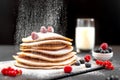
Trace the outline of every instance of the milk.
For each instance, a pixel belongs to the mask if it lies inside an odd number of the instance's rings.
[[[95,30],[94,26],[86,26],[88,27],[84,26],[78,26],[77,25],[76,29],[75,33],[76,31],[75,36],[75,43],[77,52],[79,52],[79,50],[92,50],[94,48],[95,42]]]

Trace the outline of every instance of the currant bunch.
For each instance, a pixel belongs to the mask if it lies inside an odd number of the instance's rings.
[[[96,64],[102,66],[106,68],[104,69],[113,70],[114,70],[114,66],[111,61],[107,60],[108,61],[96,60]]]
[[[6,67],[8,68],[3,68],[1,71],[2,74],[6,76],[9,76],[14,77],[18,75],[21,75],[22,74],[22,70],[15,69],[11,67]]]

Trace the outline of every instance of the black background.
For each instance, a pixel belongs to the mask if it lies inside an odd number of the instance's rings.
[[[0,44],[14,44],[14,40],[15,28],[16,24],[17,12],[18,12],[17,10],[18,6],[17,8],[18,4],[17,5],[18,1],[16,0],[0,0]]]
[[[67,0],[66,4],[68,8],[67,9],[68,24],[67,29],[66,36],[67,36],[74,39],[75,34],[76,20],[78,18],[94,18],[95,20],[96,38],[96,44],[99,44],[103,42],[107,42],[112,45],[120,45],[120,37],[119,39],[120,31],[120,1],[118,0]],[[14,37],[16,26],[16,22],[18,6],[18,0],[0,0],[0,44],[14,44]]]

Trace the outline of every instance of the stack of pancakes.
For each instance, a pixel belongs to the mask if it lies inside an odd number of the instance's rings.
[[[48,33],[43,33],[40,32],[36,34],[40,37],[37,39],[33,40],[31,36],[29,36],[25,38],[22,39],[23,43],[20,44],[20,51],[22,52],[18,52],[17,55],[12,56],[16,59],[16,61],[15,65],[19,67],[27,68],[31,68],[38,69],[38,68],[43,69],[49,69],[62,68],[66,65],[71,65],[75,63],[76,61],[76,56],[75,54],[77,53],[73,52],[72,42],[71,44],[72,39],[68,38],[56,33],[46,32]]]

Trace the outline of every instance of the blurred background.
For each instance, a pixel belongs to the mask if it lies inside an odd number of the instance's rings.
[[[74,39],[75,38],[75,34],[76,20],[78,18],[94,18],[95,20],[96,38],[96,45],[101,43],[103,42],[107,42],[112,45],[120,45],[120,40],[119,36],[120,32],[120,1],[118,0],[65,0],[65,4],[67,8],[67,19],[66,36],[67,36]],[[11,44],[11,45],[15,43],[14,36],[15,38],[16,26],[17,22],[18,12],[19,1],[17,0],[0,0],[0,38],[0,44]]]

